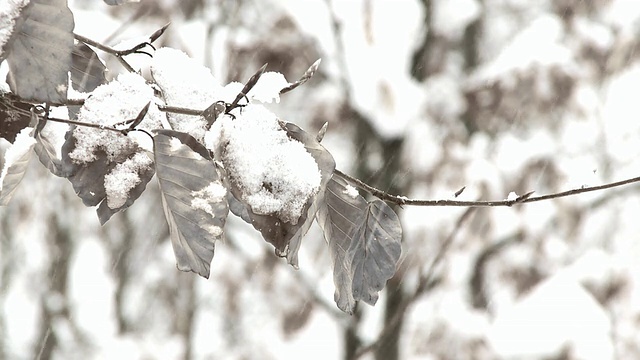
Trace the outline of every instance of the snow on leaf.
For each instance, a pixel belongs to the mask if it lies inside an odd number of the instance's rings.
[[[317,163],[301,142],[289,138],[287,133],[280,125],[275,115],[259,105],[250,105],[245,107],[236,119],[225,118],[221,132],[221,159],[228,173],[231,185],[238,190],[239,200],[250,206],[251,212],[261,215],[275,215],[284,222],[296,225],[305,205],[318,191],[321,180],[320,172]]]
[[[67,175],[67,179],[71,182],[75,192],[82,200],[85,206],[97,206],[106,196],[106,192],[104,188],[104,177],[117,163],[111,162],[107,159],[107,154],[102,150],[98,150],[93,153],[94,160],[83,164],[78,164],[71,160],[69,153],[73,152],[77,145],[77,140],[72,136],[73,132],[73,127],[67,134],[65,143],[62,147],[62,171]]]
[[[297,251],[302,237],[308,229],[317,208],[312,207],[317,195],[328,179],[334,168],[335,164],[330,154],[311,136],[293,124],[280,123],[274,115],[259,105],[248,105],[242,109],[235,120],[225,116],[212,130],[218,129],[221,134],[217,144],[216,152],[224,165],[230,185],[230,191],[237,201],[230,200],[232,212],[251,223],[263,236],[265,240],[273,245],[279,255],[286,256],[292,265],[297,266]]]
[[[74,46],[72,54],[71,81],[73,87],[77,90],[86,93],[90,93],[97,87],[107,82],[105,77],[106,67],[91,48],[82,42],[78,42]]]
[[[27,5],[28,0],[6,0],[0,3],[0,63],[4,57],[4,53],[3,48],[9,39],[13,31],[17,18],[18,18],[23,7]]]
[[[9,83],[12,92],[25,99],[30,99],[45,102],[62,103],[67,97],[68,73],[71,67],[71,55],[73,47],[73,34],[74,22],[73,15],[67,6],[66,0],[31,0],[29,4],[23,8],[21,13],[17,20],[12,34],[4,48],[11,75]]]
[[[139,152],[122,162],[117,164],[105,177],[104,182],[106,193],[106,199],[108,207],[112,209],[116,209],[124,205],[128,198],[131,190],[142,181],[139,176],[140,169],[150,169],[153,164],[151,159],[144,153]]]
[[[149,131],[160,128],[164,114],[160,112],[155,104],[155,98],[153,90],[139,74],[127,73],[119,76],[116,80],[100,86],[95,89],[92,94],[84,103],[78,114],[78,121],[108,126],[113,126],[124,121],[135,119],[146,105],[151,103],[147,113],[138,128]],[[79,164],[91,162],[96,159],[96,151],[101,150],[107,154],[109,162],[129,156],[137,148],[137,144],[129,137],[113,131],[106,131],[80,126],[73,129],[73,137],[77,140],[76,145],[72,152],[68,154],[71,160]]]
[[[66,135],[61,157],[62,171],[72,184],[75,191],[86,206],[100,205],[97,210],[98,217],[103,225],[114,214],[129,207],[141,195],[154,173],[153,163],[149,162],[144,166],[138,161],[136,166],[122,166],[116,171],[120,174],[112,176],[105,189],[105,178],[120,164],[135,158],[139,160],[145,157],[144,151],[132,138],[118,132],[92,128],[84,126],[71,127]],[[78,121],[112,127],[129,120],[137,119],[141,111],[149,104],[148,110],[136,128],[149,131],[160,127],[164,114],[160,112],[154,102],[154,91],[139,74],[129,73],[120,75],[115,81],[97,87],[85,101],[78,115]],[[124,202],[126,189],[118,185],[127,177],[128,193]]]
[[[109,172],[104,177],[104,185],[106,201],[102,201],[96,211],[101,224],[104,225],[114,214],[131,206],[140,196],[146,188],[146,184],[152,179],[155,171],[155,167],[153,162],[145,152],[137,151],[133,156],[118,164]]]
[[[222,88],[209,69],[203,66],[182,51],[170,48],[160,48],[155,53],[150,68],[153,78],[162,91],[162,96],[168,105],[196,109],[204,109],[210,106],[216,99]],[[181,114],[168,114],[168,119],[173,130],[188,133],[200,141],[203,139],[207,123],[204,118]]]
[[[352,198],[354,198],[358,197],[359,193],[356,188],[350,185],[347,185],[343,191],[346,195]]]
[[[264,72],[261,76],[253,88],[249,92],[247,96],[263,103],[270,103],[274,101],[279,104],[280,98],[280,91],[290,85],[282,74],[277,72]]]
[[[214,164],[206,149],[190,135],[170,130],[157,130],[154,139],[154,150],[157,173],[165,215],[169,226],[171,240],[179,271],[192,271],[208,279],[210,266],[214,253],[214,243],[222,237],[228,209],[225,193],[220,177]],[[176,146],[172,139],[179,139],[183,146]],[[195,151],[201,156],[193,156]]]
[[[35,144],[35,140],[31,135],[33,128],[25,128],[17,135],[16,140],[7,150],[5,154],[5,163],[0,176],[0,205],[4,206],[8,204],[10,200],[26,172],[28,163],[31,157],[32,150]]]
[[[81,163],[74,162],[69,155],[77,146],[77,139],[73,136],[73,126],[67,134],[65,143],[62,148],[62,173],[71,183],[77,195],[82,199],[85,206],[99,206],[96,211],[101,224],[105,224],[112,215],[131,206],[142,193],[153,176],[154,172],[153,162],[140,161],[140,156],[147,156],[137,145],[130,148],[129,152],[119,154],[118,158],[110,159],[107,153],[102,149],[97,149],[93,154],[95,159],[89,162]],[[125,202],[121,202],[124,187],[119,187],[114,185],[117,179],[121,180],[125,177],[129,179],[136,178],[133,182],[125,182],[129,187],[128,195]],[[133,161],[139,165],[119,167],[119,174],[110,180],[111,184],[106,184],[107,177],[119,164]],[[119,207],[110,208],[107,201],[109,197],[120,199],[110,205],[122,203]],[[137,157],[138,161],[129,160]],[[96,130],[105,133],[109,131]],[[125,175],[125,170],[131,171]],[[146,166],[141,165],[146,162]]]
[[[339,308],[348,313],[352,313],[357,301],[362,300],[372,305],[377,301],[379,291],[383,289],[385,282],[395,274],[396,265],[401,253],[400,241],[402,236],[400,224],[397,216],[390,207],[380,200],[375,200],[369,203],[360,195],[353,197],[346,191],[349,184],[343,179],[334,174],[326,189],[324,203],[320,204],[316,218],[323,231],[330,250],[334,269],[333,277],[336,288],[334,298]]]

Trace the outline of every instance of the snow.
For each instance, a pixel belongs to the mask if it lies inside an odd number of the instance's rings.
[[[218,181],[214,181],[216,182],[211,182],[208,186],[201,190],[192,192],[191,196],[193,197],[191,201],[191,208],[203,210],[209,214],[215,217],[215,213],[211,206],[212,203],[218,203],[224,200],[227,193],[226,188]]]
[[[270,103],[274,101],[278,104],[280,101],[279,94],[281,90],[289,85],[289,84],[282,73],[272,72],[264,72],[257,82],[247,95],[251,98],[264,103]]]
[[[78,121],[108,126],[112,126],[123,121],[135,119],[148,102],[152,102],[144,119],[138,128],[149,131],[161,128],[161,118],[166,116],[159,111],[156,105],[153,90],[140,75],[132,73],[126,73],[121,75],[115,80],[107,84],[102,85],[95,89],[92,96],[86,100],[78,115]],[[116,132],[79,126],[75,128],[73,133],[77,141],[75,149],[68,156],[77,163],[87,163],[97,160],[96,151],[101,150],[105,152],[109,161],[113,161],[132,151],[137,145],[133,140]]]
[[[344,191],[343,189],[343,193],[352,198],[352,199],[356,199],[359,195],[359,194],[358,190],[354,187],[350,185],[346,185]]]
[[[104,178],[104,185],[106,193],[107,205],[112,209],[117,209],[124,205],[128,199],[130,191],[142,181],[138,174],[145,169],[149,169],[153,162],[146,153],[139,152],[122,162],[117,164]]]
[[[249,105],[236,112],[234,120],[228,115],[219,120],[221,126],[217,153],[221,153],[221,159],[230,180],[241,192],[241,197],[251,208],[255,214],[277,214],[280,219],[295,225],[299,218],[307,201],[318,192],[321,178],[317,163],[301,142],[289,138],[281,127],[276,116],[261,105]]]
[[[210,70],[199,63],[180,50],[165,47],[157,50],[154,55],[150,68],[152,76],[162,90],[162,95],[167,105],[198,110],[204,110],[218,100],[222,88],[217,79],[212,75]],[[169,114],[169,119],[173,130],[189,133],[197,139],[202,140],[205,132],[206,122],[204,118],[180,114]]]
[[[22,8],[28,4],[31,0],[6,0],[0,3],[0,50],[3,50],[4,45],[6,44],[12,34],[16,19],[18,18],[21,12]],[[3,53],[0,51],[0,57],[5,57]]]
[[[174,1],[161,2],[171,14],[172,25],[159,43],[182,48],[198,60],[192,61],[172,49],[157,52],[185,66],[162,65],[167,77],[175,76],[179,93],[212,75],[202,64],[207,63],[221,81],[236,76],[227,72],[236,41],[247,43],[267,31],[260,19],[287,15],[313,42],[323,57],[322,72],[306,85],[268,106],[278,115],[314,130],[331,121],[324,144],[334,155],[341,170],[353,174],[360,144],[353,142],[354,131],[341,110],[343,105],[356,107],[385,139],[403,137],[403,148],[393,159],[408,171],[406,197],[422,199],[448,198],[464,185],[463,199],[500,200],[511,191],[520,195],[534,189],[538,195],[637,176],[640,132],[637,119],[638,64],[632,52],[640,17],[638,1],[562,2],[576,12],[559,14],[557,1],[503,0],[483,3],[479,9],[475,0],[433,1],[436,49],[444,67],[420,84],[408,76],[411,56],[422,39],[425,15],[420,1],[331,1],[347,53],[338,54],[326,0],[255,2],[255,6],[205,8],[197,19],[185,19]],[[0,208],[0,229],[3,284],[0,299],[6,333],[4,350],[9,358],[31,358],[37,356],[42,301],[59,273],[49,267],[56,258],[46,234],[55,234],[47,219],[62,217],[72,245],[68,295],[55,293],[45,304],[55,310],[66,300],[72,316],[54,321],[51,331],[60,339],[54,358],[181,358],[190,344],[193,359],[220,358],[338,358],[343,356],[345,327],[351,323],[362,340],[375,340],[380,332],[385,303],[364,310],[360,321],[328,312],[306,288],[314,289],[321,300],[332,306],[333,284],[326,249],[307,245],[324,242],[314,226],[301,249],[301,270],[313,274],[302,285],[249,225],[230,215],[225,231],[229,244],[217,247],[209,282],[177,271],[153,183],[137,204],[99,229],[93,212],[84,211],[66,180],[41,176],[39,163],[35,161],[9,208]],[[637,319],[640,312],[639,221],[640,206],[633,186],[506,208],[477,209],[461,226],[455,223],[466,209],[404,206],[399,212],[404,228],[402,291],[410,294],[447,238],[456,235],[434,274],[440,283],[409,306],[400,337],[401,359],[533,359],[562,357],[562,350],[575,359],[613,359],[613,345],[620,356],[635,359],[640,352]],[[137,7],[121,7],[108,16],[102,1],[70,1],[79,34],[110,42],[112,31],[120,38],[165,24],[167,12],[148,14],[120,29],[122,16]],[[513,117],[492,113],[491,102],[479,104],[501,127],[469,134],[462,123],[470,89],[476,86],[503,92],[500,105]],[[480,69],[464,69],[460,34],[481,11]],[[204,138],[211,150],[226,139],[221,130],[241,128],[244,118],[259,114],[255,104],[234,110],[235,120],[222,116]],[[472,308],[470,279],[481,272],[473,266],[489,250],[484,272],[488,307]],[[215,101],[232,101],[245,84],[232,83],[190,105],[202,92],[184,100],[186,106],[201,110]],[[100,123],[111,124],[133,117],[154,96],[145,96],[126,116],[113,111],[136,96],[109,101]],[[542,106],[537,97],[553,92],[556,72],[572,75],[567,103],[550,96]],[[123,313],[132,328],[118,334],[115,318],[117,284],[123,286]],[[313,307],[306,323],[298,331],[284,332],[283,323],[303,310],[305,302]],[[206,201],[222,197],[222,188],[213,186],[191,205],[207,210]],[[264,168],[266,151],[255,152],[242,166]],[[249,74],[262,64],[260,48],[241,60],[255,63],[242,71]],[[259,131],[236,131],[252,147],[265,136]],[[195,117],[186,117],[185,131],[203,133]],[[365,160],[383,172],[387,165],[379,153]],[[492,246],[511,239],[510,245],[491,253]],[[188,340],[179,333],[189,324],[192,332]],[[190,71],[202,71],[202,77],[186,80]],[[191,324],[184,320],[189,308],[195,311]],[[55,131],[58,146],[66,125]],[[279,85],[266,92],[274,100]],[[109,131],[95,131],[97,137],[111,136]],[[251,102],[267,99],[249,93]],[[75,338],[71,325],[75,325],[82,337]],[[169,106],[184,101],[164,99]],[[341,57],[346,61],[346,73],[340,67]],[[348,84],[348,94],[342,91],[342,80]],[[155,59],[136,57],[154,65]],[[279,129],[276,120],[267,129]],[[270,68],[280,65],[270,59]]]

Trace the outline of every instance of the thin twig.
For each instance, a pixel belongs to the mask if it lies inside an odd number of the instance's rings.
[[[204,111],[205,110],[198,110],[187,108],[172,106],[157,104],[158,109],[161,111],[171,113],[182,114],[196,116],[202,116]]]
[[[530,203],[564,197],[622,186],[634,183],[640,182],[640,177],[636,177],[597,186],[586,186],[561,192],[537,196],[531,196],[533,192],[527,193],[514,199],[506,200],[473,201],[453,200],[448,199],[434,200],[410,199],[403,196],[399,196],[391,195],[383,191],[369,185],[359,180],[336,169],[335,173],[355,185],[377,197],[385,201],[400,205],[427,206],[448,206],[471,207],[494,207],[503,206],[510,207],[517,204]]]
[[[89,123],[71,120],[65,119],[54,118],[48,117],[50,118],[44,118],[44,120],[75,125],[93,128],[103,130],[113,131],[126,135],[126,131],[127,132],[131,131],[131,129],[119,129],[109,126],[99,124]]]

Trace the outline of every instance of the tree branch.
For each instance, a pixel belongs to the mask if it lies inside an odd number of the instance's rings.
[[[586,186],[561,192],[537,196],[531,196],[533,192],[529,192],[514,199],[479,201],[452,200],[448,199],[434,200],[410,199],[404,196],[391,195],[383,191],[369,185],[336,169],[334,173],[360,188],[385,201],[400,205],[427,206],[448,206],[471,207],[496,207],[503,206],[510,207],[517,204],[529,203],[576,195],[579,194],[618,187],[638,182],[640,182],[640,177],[636,177],[596,186]]]

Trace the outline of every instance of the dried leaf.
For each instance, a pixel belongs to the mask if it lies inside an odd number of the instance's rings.
[[[361,215],[367,205],[365,199],[360,196],[353,198],[345,193],[347,183],[343,179],[333,176],[327,186],[324,196],[325,201],[321,203],[316,218],[318,223],[323,230],[325,239],[328,245],[334,268],[333,277],[335,288],[334,299],[338,307],[343,311],[352,314],[356,304],[353,294],[353,276],[350,263],[346,257],[346,251],[350,247],[352,240],[349,235],[353,230],[358,222]]]
[[[210,264],[213,258],[215,241],[221,239],[228,210],[226,192],[216,168],[206,149],[190,135],[170,130],[157,130],[154,139],[154,149],[157,175],[160,187],[163,207],[169,226],[171,240],[177,262],[177,267],[182,271],[192,271],[204,277],[209,278]]]
[[[378,292],[383,289],[387,281],[395,274],[396,266],[401,254],[401,247],[402,229],[398,218],[394,211],[382,200],[377,199],[369,203],[360,221],[350,236],[352,240],[345,257],[351,262],[351,269],[353,273],[353,296],[356,301],[361,300],[371,305],[376,304],[378,297]]]
[[[339,308],[348,313],[352,313],[357,301],[362,300],[372,305],[378,300],[378,292],[384,287],[387,280],[394,275],[401,252],[400,242],[402,235],[401,227],[397,216],[390,207],[380,199],[368,203],[361,195],[353,196],[347,188],[348,182],[334,174],[326,189],[324,202],[320,206],[316,217],[324,233],[325,239],[328,243],[334,268],[334,283],[336,287],[334,298]]]
[[[73,36],[74,20],[65,0],[31,0],[29,4],[23,8],[20,16],[17,20],[12,34],[4,49],[6,53],[11,75],[9,84],[12,92],[22,98],[44,102],[61,103],[67,99],[68,73],[71,67],[71,55],[73,47]]]

